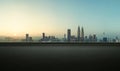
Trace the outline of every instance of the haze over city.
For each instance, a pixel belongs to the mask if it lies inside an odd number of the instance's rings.
[[[44,32],[48,35],[54,35],[58,37],[63,37],[63,36],[67,31],[67,29],[71,28],[72,34],[74,34],[75,36],[77,29],[78,26],[82,27],[83,26],[85,31],[85,35],[93,34],[97,34],[97,36],[103,35],[103,31],[104,33],[105,31],[106,35],[113,36],[118,36],[120,35],[119,30],[120,30],[119,26],[120,22],[120,8],[119,10],[120,6],[119,4],[120,2],[119,0],[0,0],[0,36],[11,36],[13,37],[18,36],[22,36],[24,37],[26,33],[28,33],[32,36],[39,36]]]
[[[0,0],[0,61],[1,69],[5,71],[21,70],[26,69],[36,71],[36,70],[43,71],[47,70],[48,71],[52,70],[56,71],[60,70],[61,71],[70,71],[68,70],[77,71],[96,71],[100,70],[103,71],[117,70],[119,71],[120,67],[119,65],[120,63],[120,0]]]

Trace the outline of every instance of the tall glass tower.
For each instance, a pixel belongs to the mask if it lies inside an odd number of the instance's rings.
[[[80,41],[80,27],[78,25],[77,36],[77,40]]]
[[[84,30],[82,26],[81,31],[81,40],[84,41]]]

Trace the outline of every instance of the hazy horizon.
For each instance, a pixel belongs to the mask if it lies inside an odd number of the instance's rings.
[[[96,34],[99,36],[103,35],[103,32],[110,36],[118,36],[120,35],[119,30],[120,30],[119,26],[120,22],[119,17],[120,19],[120,8],[119,10],[120,5],[120,1],[118,0],[0,0],[0,26],[0,36],[14,36],[12,37],[18,36],[22,36],[24,37],[26,33],[28,33],[32,36],[41,36],[42,33],[45,32],[47,36],[48,35],[54,35],[58,37],[63,37],[63,35],[67,33],[67,29],[71,29],[72,35],[76,35],[78,26],[83,27],[84,27],[85,36],[86,35],[92,34]]]

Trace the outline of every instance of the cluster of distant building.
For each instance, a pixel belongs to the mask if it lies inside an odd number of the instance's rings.
[[[54,36],[46,36],[45,33],[42,33],[42,38],[38,41],[41,42],[58,42],[60,40]],[[33,41],[32,37],[29,37],[29,34],[26,34],[26,37],[24,41],[29,42],[33,42]]]
[[[67,34],[68,35],[64,34],[64,38],[61,40],[57,38],[54,36],[46,36],[46,34],[44,33],[42,33],[42,38],[38,41],[41,42],[119,42],[118,36],[117,38],[110,41],[107,37],[104,37],[100,40],[99,41],[96,35],[97,34],[93,34],[88,36],[84,36],[84,29],[82,26],[81,29],[79,25],[77,31],[77,36],[71,34],[71,29],[67,29]],[[33,40],[31,36],[28,35],[30,34],[26,34],[26,36],[25,41],[28,42],[33,42]]]
[[[88,36],[90,37],[84,36],[84,28],[82,26],[81,31],[79,25],[78,27],[77,34],[77,38],[75,35],[71,35],[71,29],[68,29],[67,32],[67,38],[66,40],[66,35],[64,36],[65,40],[65,41],[72,42],[97,42],[97,39],[96,34],[90,35]]]
[[[24,41],[30,42],[28,41],[33,41],[32,37],[30,36],[28,35],[30,34],[26,34],[26,40]]]

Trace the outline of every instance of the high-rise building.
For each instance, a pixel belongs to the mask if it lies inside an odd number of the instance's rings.
[[[81,31],[81,41],[84,41],[84,30],[82,26]]]
[[[67,41],[70,41],[71,39],[71,29],[68,29],[67,32]]]
[[[78,25],[77,36],[77,40],[80,41],[80,27]]]
[[[29,34],[26,34],[26,41],[29,41]]]
[[[43,37],[44,40],[45,38],[45,33],[42,33]]]

